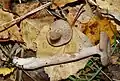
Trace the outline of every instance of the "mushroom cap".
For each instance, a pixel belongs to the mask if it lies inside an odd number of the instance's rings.
[[[46,38],[47,36],[47,40],[50,45],[55,46],[60,46],[66,44],[71,40],[73,32],[72,33],[72,29],[70,25],[67,21],[63,20],[59,19],[61,20],[57,20],[51,24],[50,29],[48,32]]]

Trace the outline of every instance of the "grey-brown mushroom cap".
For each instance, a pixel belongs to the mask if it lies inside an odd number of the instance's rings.
[[[48,32],[46,38],[47,36],[47,40],[50,45],[55,46],[59,46],[67,44],[71,39],[73,34],[73,33],[72,29],[70,25],[67,21],[63,20],[59,19],[61,20],[57,20],[51,24],[50,29]]]

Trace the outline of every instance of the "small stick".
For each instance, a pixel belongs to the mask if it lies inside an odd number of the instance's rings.
[[[16,24],[17,23],[25,19],[29,16],[47,7],[51,5],[53,3],[49,2],[45,4],[40,6],[41,7],[36,8],[22,16],[19,17],[7,23],[0,25],[3,27],[5,28],[1,30],[0,31],[1,32],[2,32],[10,28]]]
[[[82,5],[77,13],[72,24],[72,26],[73,26],[79,17],[85,10],[82,10],[83,7],[86,5]],[[82,10],[82,11],[81,10]],[[81,12],[80,12],[81,11]]]

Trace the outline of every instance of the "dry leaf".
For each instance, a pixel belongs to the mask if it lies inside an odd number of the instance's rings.
[[[49,58],[51,56],[58,54],[68,53],[71,54],[75,52],[78,52],[81,48],[91,46],[91,44],[87,37],[84,34],[74,27],[73,30],[73,39],[67,44],[63,46],[59,47],[54,47],[48,44],[50,43],[47,42],[46,35],[47,34],[50,27],[50,25],[53,21],[53,17],[49,16],[45,16],[47,17],[44,17],[40,19],[27,19],[22,22],[21,25],[23,40],[24,40],[27,47],[27,48],[32,49],[37,52],[37,57],[42,58]],[[83,68],[87,61],[87,59],[84,60],[69,64],[69,66],[66,63],[66,65],[62,65],[62,68],[60,67],[61,65],[56,66],[52,67],[49,68],[49,66],[46,71],[46,73],[48,73],[50,77],[51,76],[55,75],[54,74],[54,72],[51,71],[54,71],[50,69],[56,68],[56,69],[58,68],[62,75],[63,72],[69,73],[70,74],[66,74],[66,76],[60,76],[63,78],[67,77],[71,74],[73,74],[77,71],[81,68]],[[77,70],[75,71],[73,71],[73,70],[69,72],[69,69],[67,68],[66,70],[66,66],[67,66],[70,68]],[[49,71],[53,74],[50,74],[47,71]],[[51,77],[51,81],[54,77],[56,76],[52,77]],[[60,79],[58,76],[56,79]],[[77,65],[81,65],[79,66],[77,68]],[[72,67],[75,66],[74,68]],[[59,74],[58,71],[57,73]],[[50,20],[52,21],[49,21]],[[62,69],[63,68],[65,69]],[[56,71],[55,72],[56,74]]]
[[[0,68],[0,75],[1,73],[4,77],[5,76],[9,74],[14,71],[14,68]]]
[[[80,5],[75,6],[77,7],[69,7],[68,9],[69,13],[67,15],[67,19],[70,24],[73,24],[73,22],[80,8],[83,6],[84,7],[80,10],[81,13],[84,9],[85,10],[78,18],[75,24],[75,25],[78,24],[80,25],[79,22],[84,23],[88,22],[93,16],[93,14],[92,14],[90,9],[88,5],[82,6],[84,5],[82,4]]]
[[[50,81],[57,81],[62,79],[66,79],[69,75],[73,75],[74,74],[80,69],[84,68],[84,67],[87,62],[89,58],[88,58],[75,62],[64,64],[58,65],[47,67],[45,69],[46,73],[49,75],[50,79]],[[79,51],[81,49],[85,47],[87,47],[92,46],[88,38],[81,32],[76,28],[74,26],[73,31],[73,37],[71,41],[67,44],[64,46],[61,47],[64,49],[58,50],[64,53],[72,54]],[[56,54],[58,54],[57,52]]]
[[[74,26],[73,31],[73,37],[71,41],[67,44],[65,46],[57,47],[53,47],[50,45],[49,44],[46,39],[46,33],[48,32],[49,28],[49,26],[45,26],[45,28],[44,26],[42,30],[41,28],[41,32],[37,39],[36,38],[37,48],[41,50],[38,50],[37,51],[37,57],[44,58],[48,58],[46,57],[52,56],[57,54],[61,54],[65,53],[72,54],[75,52],[77,52],[84,47],[92,46],[91,45],[91,43],[90,43],[88,38],[81,32],[76,28]],[[66,64],[54,66],[48,67],[45,68],[46,74],[47,72],[50,77],[51,81],[54,81],[64,79],[68,77],[68,76],[76,73],[79,69],[83,68],[88,60],[89,59],[83,59],[85,60],[81,60],[77,62]]]
[[[1,4],[3,8],[9,10],[11,5],[11,0],[0,0],[0,6]]]
[[[120,10],[120,5],[119,7],[120,3],[120,0],[96,0],[96,2],[99,6],[101,8],[105,10],[107,10],[108,13],[114,15],[115,16],[116,15],[117,16],[118,15],[119,20],[120,18],[120,14],[119,16]]]
[[[72,54],[75,52],[77,52],[81,49],[85,47],[92,46],[92,45],[87,37],[81,32],[77,29],[78,28],[73,27],[73,37],[71,41],[67,44],[63,46],[58,47],[54,47],[52,46],[47,42],[46,35],[47,34],[51,24],[54,20],[53,16],[51,16],[48,14],[45,15],[47,16],[42,16],[42,14],[40,19],[27,19],[21,22],[21,30],[23,38],[24,41],[28,49],[32,49],[32,50],[36,51],[36,53],[37,57],[42,58],[49,58],[51,56],[59,54],[63,54],[67,53]],[[62,79],[66,78],[70,75],[76,73],[79,69],[84,67],[88,59],[85,59],[77,62],[61,65],[56,66],[52,67],[48,67],[44,69],[46,69],[46,73],[48,73],[51,79],[51,81],[55,79],[60,80],[62,77]],[[59,70],[57,71],[53,71],[53,69]],[[67,74],[63,76],[64,73],[65,73]],[[68,69],[69,67],[71,70],[71,71]],[[60,76],[56,77],[58,75]],[[55,73],[56,75],[53,74]],[[58,74],[62,74],[60,75]]]
[[[96,0],[96,2],[99,6],[101,9],[102,7],[101,12],[104,13],[105,13],[113,15],[116,19],[120,21],[120,0]],[[117,26],[117,30],[120,30],[120,26],[116,24],[115,25]]]
[[[65,4],[70,3],[77,1],[78,0],[53,0],[51,1],[55,4],[52,5],[53,10],[54,9],[59,6],[60,7],[64,6]]]
[[[24,3],[18,4],[13,7],[13,12],[14,12],[21,16],[25,14],[38,7],[41,5],[39,2],[27,2],[29,3]],[[43,17],[44,15],[45,17],[47,13],[48,14],[46,10],[44,9],[28,17],[33,19],[38,18],[36,19]]]
[[[111,56],[111,63],[113,64],[117,64],[119,57],[117,56]]]
[[[2,32],[0,32],[0,41],[4,41],[4,39],[7,40],[13,40],[22,41],[21,35],[19,31],[19,27],[18,29],[17,25],[12,26],[14,27],[9,28],[9,29]],[[6,12],[4,12],[1,8],[0,11],[0,23],[1,27],[0,25],[0,30],[5,29],[2,25],[7,23],[12,20],[13,20],[14,15],[10,13]]]
[[[45,26],[50,24],[51,22],[52,24],[53,18],[53,17],[49,15],[49,16],[44,17],[44,16],[40,18],[42,19],[27,19],[21,22],[21,30],[23,39],[28,49],[31,49],[35,51],[38,49],[37,44],[37,42],[41,42],[43,40],[41,39],[40,39],[36,41],[36,40],[40,34],[42,28],[45,27]],[[49,21],[50,20],[52,21]]]
[[[95,46],[95,44],[98,44],[100,36],[100,32],[103,31],[107,33],[110,39],[111,45],[114,41],[114,33],[118,32],[117,31],[116,26],[111,23],[110,20],[106,19],[108,18],[98,19],[97,17],[95,18],[96,17],[93,18],[88,22],[84,24],[82,24],[82,28],[86,29],[84,31],[84,32],[89,38]]]

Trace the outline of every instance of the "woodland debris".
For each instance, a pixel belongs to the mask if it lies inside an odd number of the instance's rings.
[[[22,42],[23,41],[21,35],[20,30],[19,32],[19,27],[16,25],[13,26],[9,29],[3,32],[0,32],[0,42],[5,42],[10,40],[14,40],[12,41],[16,40]],[[8,22],[12,21],[14,17],[14,15],[12,13],[6,12],[1,9],[0,10],[0,30],[6,29],[4,28],[7,27]]]
[[[97,17],[92,17],[94,18],[90,19],[91,20],[86,23],[83,23],[81,26],[81,28],[84,34],[88,36],[92,43],[93,44],[95,45],[98,44],[98,43],[100,39],[99,40],[100,37],[99,32],[106,32],[108,36],[110,39],[111,44],[113,44],[114,40],[114,35],[118,36],[116,35],[119,35],[117,33],[117,29],[115,25],[108,19],[106,18],[100,19]]]
[[[30,2],[26,3],[16,4],[12,9],[13,12],[19,14],[17,15],[21,16],[25,14],[38,7],[42,5],[43,4],[41,4],[38,2]],[[49,15],[47,14],[51,15],[45,10],[47,9],[44,9],[40,11],[35,13],[35,14],[32,15],[27,18],[32,19],[42,19],[40,18],[47,15],[45,14]]]
[[[14,25],[18,23],[26,18],[31,15],[47,7],[53,3],[49,2],[45,4],[40,6],[40,7],[37,8],[29,12],[24,15],[17,18],[7,23],[0,25],[3,27],[5,28],[1,30],[0,31],[1,32],[5,31],[5,30],[10,28]]]

